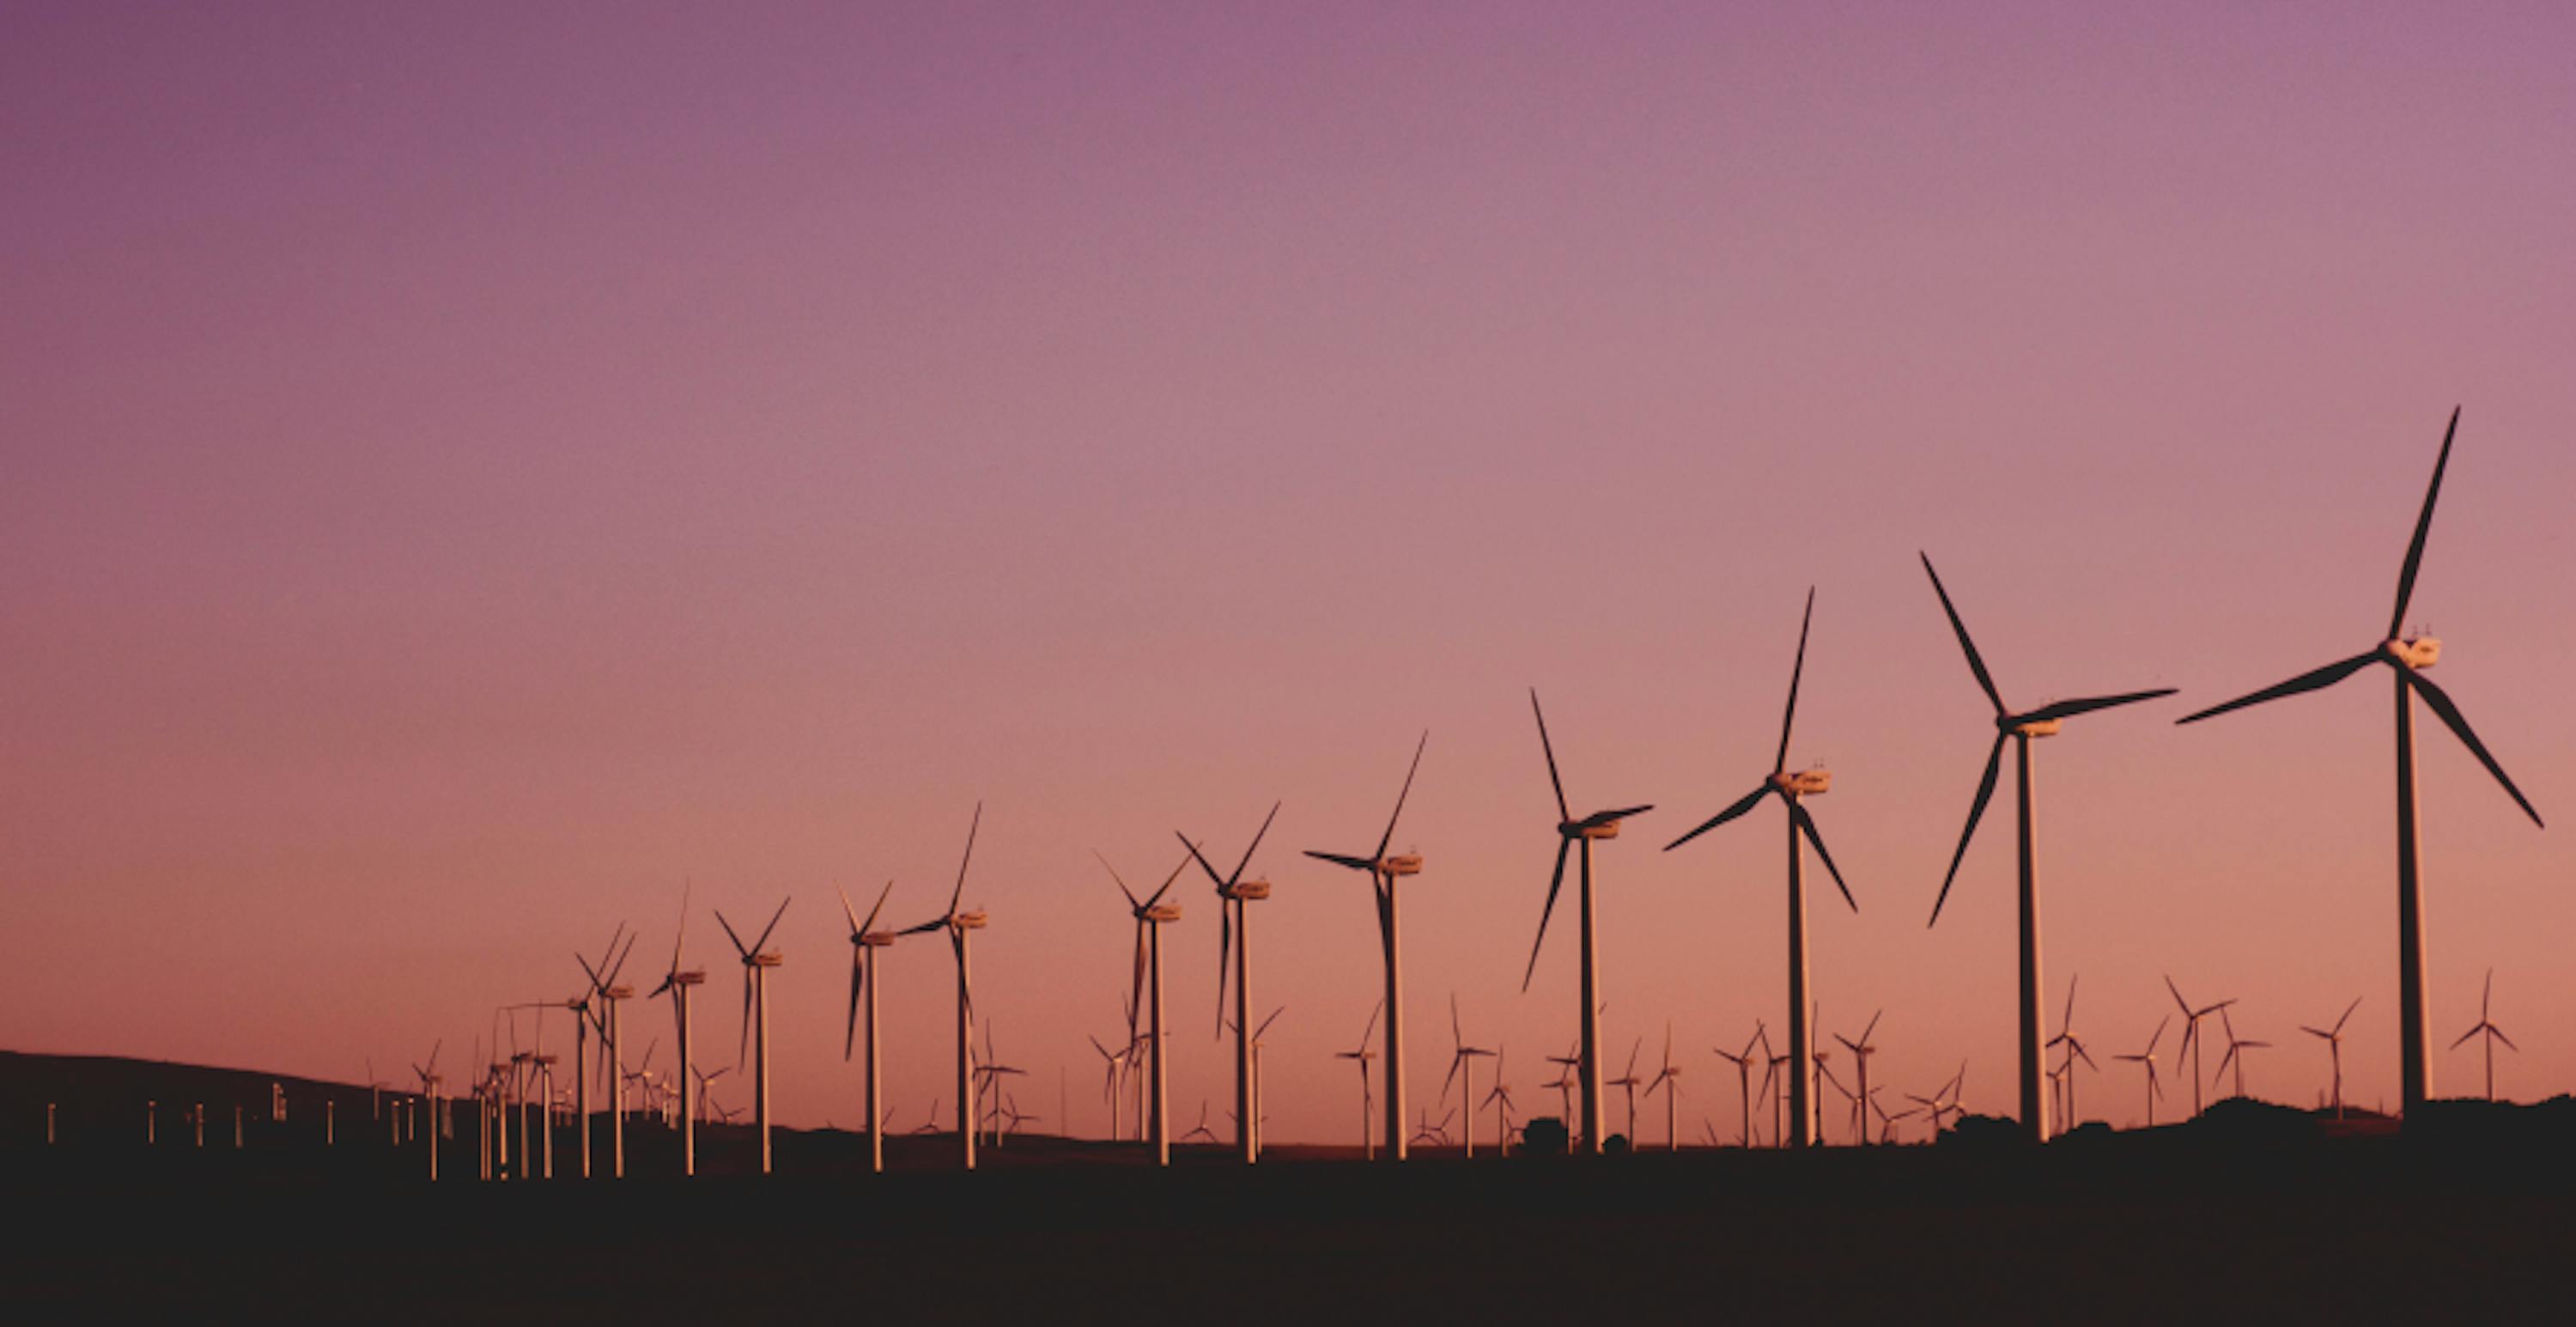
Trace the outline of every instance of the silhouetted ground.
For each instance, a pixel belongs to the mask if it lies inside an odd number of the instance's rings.
[[[2402,1135],[2374,1116],[2337,1123],[2261,1102],[2223,1101],[2192,1125],[2121,1134],[2094,1128],[2035,1151],[1996,1121],[1966,1121],[1939,1145],[1790,1154],[1695,1148],[1597,1163],[1424,1154],[1402,1168],[1362,1165],[1348,1149],[1276,1148],[1250,1173],[1213,1148],[1185,1149],[1168,1174],[1140,1164],[1142,1148],[1026,1136],[987,1152],[976,1175],[953,1172],[954,1138],[890,1137],[896,1174],[860,1174],[864,1138],[825,1132],[778,1134],[779,1176],[747,1176],[748,1131],[716,1129],[702,1143],[709,1176],[681,1181],[670,1136],[653,1126],[631,1132],[629,1180],[477,1183],[471,1139],[449,1143],[440,1184],[427,1184],[417,1148],[392,1149],[367,1130],[366,1091],[306,1084],[339,1100],[340,1146],[322,1149],[316,1111],[290,1087],[289,1120],[229,1147],[141,1146],[141,1121],[42,1147],[42,1093],[148,1087],[230,1121],[213,1090],[233,1082],[264,1112],[271,1076],[122,1062],[0,1057],[0,1156],[14,1235],[0,1261],[0,1316],[11,1322],[144,1315],[298,1319],[671,1320],[1092,1321],[1187,1318],[1215,1321],[1602,1321],[1643,1313],[1732,1318],[2072,1321],[2562,1318],[2570,1254],[2575,1254],[2576,1101],[2521,1107],[2442,1102]],[[570,1174],[569,1133],[555,1159]]]

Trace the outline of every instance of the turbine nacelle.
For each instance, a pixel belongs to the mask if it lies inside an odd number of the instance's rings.
[[[1786,796],[1794,798],[1824,794],[1830,791],[1832,776],[1830,771],[1822,768],[1777,772],[1767,777],[1766,783]]]
[[[1392,877],[1408,876],[1422,873],[1423,859],[1419,853],[1385,855],[1374,863],[1374,869],[1380,874]]]
[[[871,931],[853,937],[851,942],[855,946],[870,948],[888,947],[894,944],[898,938],[896,932],[882,931]]]
[[[1174,904],[1160,904],[1138,910],[1136,914],[1138,920],[1155,923],[1167,923],[1179,920],[1182,914],[1182,905]]]
[[[1577,839],[1604,840],[1618,838],[1620,822],[1616,819],[1603,822],[1595,822],[1590,820],[1561,822],[1557,829],[1562,837],[1570,840]]]
[[[2042,738],[2056,735],[2061,730],[2062,720],[2055,718],[2035,721],[2025,721],[2017,716],[1999,715],[1995,721],[1998,728],[2004,732],[2023,738]]]
[[[959,931],[985,928],[988,924],[987,914],[981,909],[953,914],[946,919],[950,929]]]
[[[2382,642],[2379,653],[2395,665],[2417,671],[2432,667],[2439,661],[2442,643],[2436,638],[2421,637],[2410,639],[2393,639]]]
[[[1271,896],[1271,883],[1264,879],[1248,880],[1221,889],[1221,896],[1230,899],[1249,901],[1265,900]]]
[[[777,952],[759,952],[745,956],[742,961],[745,967],[774,968],[782,965],[783,957]]]
[[[680,986],[695,986],[704,984],[707,979],[707,973],[701,971],[681,971],[670,974],[669,980],[670,984]]]

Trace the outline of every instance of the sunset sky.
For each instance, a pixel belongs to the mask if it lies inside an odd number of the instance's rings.
[[[1966,1059],[1971,1109],[2012,1110],[2012,843],[2008,783],[1936,931],[1925,925],[1993,730],[1917,561],[1932,555],[2010,702],[2173,685],[2177,699],[2080,720],[2036,749],[2049,1018],[2080,971],[2087,1117],[2136,1121],[2142,1085],[2126,1065],[2172,1002],[2237,997],[2260,1096],[2313,1102],[2327,1058],[2305,1035],[2355,997],[2346,1091],[2363,1105],[2397,1098],[2391,702],[2385,675],[2182,730],[2171,719],[2374,644],[2447,416],[2465,413],[2412,613],[2446,643],[2436,674],[2554,829],[2538,830],[2427,715],[2421,759],[2435,1093],[2475,1091],[2478,983],[2495,968],[2501,1090],[2526,1100],[2576,1088],[2575,845],[2576,14],[2563,5],[1790,5],[30,5],[0,13],[0,751],[0,1046],[385,1077],[443,1037],[454,1067],[500,1003],[565,996],[620,919],[644,930],[630,973],[659,977],[685,882],[739,926],[791,895],[772,992],[777,1111],[789,1125],[857,1122],[860,1074],[840,1056],[848,951],[835,885],[909,923],[938,912],[979,798],[977,997],[1044,1128],[1105,1126],[1089,1035],[1120,1033],[1130,920],[1092,852],[1159,881],[1185,829],[1229,862],[1277,799],[1253,926],[1275,1141],[1355,1141],[1354,1044],[1379,990],[1366,882],[1299,853],[1372,847],[1419,732],[1431,740],[1399,841],[1429,861],[1404,890],[1414,1097],[1437,1090],[1454,989],[1474,1040],[1503,1043],[1524,1114],[1575,1030],[1571,915],[1520,993],[1557,819],[1524,689],[1540,688],[1575,809],[1656,802],[1599,856],[1607,1045],[1676,1035],[1687,1133],[1734,1131],[1734,1072],[1708,1052],[1785,1018],[1781,819],[1771,807],[1673,853],[1658,850],[1767,772],[1806,589],[1818,598],[1793,762],[1835,771],[1814,811],[1861,904],[1812,898],[1823,1029],[1850,1033],[1882,1007],[1877,1081],[1926,1093]],[[935,936],[885,957],[888,1095],[906,1129],[952,1095],[952,964]],[[1215,1041],[1215,900],[1190,881],[1168,942],[1179,1124],[1231,1105],[1230,1053]],[[704,908],[690,922],[703,1063],[734,1058],[736,969]],[[633,1047],[669,1035],[668,1010],[636,1005]]]

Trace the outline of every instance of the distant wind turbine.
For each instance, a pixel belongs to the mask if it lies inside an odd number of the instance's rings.
[[[2247,1057],[2241,1053],[2253,1049],[2270,1048],[2268,1042],[2238,1038],[2232,1029],[2232,1017],[2222,1008],[2220,1015],[2227,1044],[2227,1050],[2215,1075],[2226,1075],[2232,1066],[2234,1071],[2233,1096],[2240,1099],[2245,1098],[2244,1081],[2244,1069]],[[2216,1085],[2216,1076],[2213,1076],[2212,1087]]]
[[[889,880],[864,921],[857,916],[845,891],[839,891],[850,930],[851,972],[847,1020],[845,1027],[845,1062],[851,1057],[863,1002],[869,1046],[864,1075],[865,1117],[868,1122],[871,1173],[883,1173],[883,1108],[881,1090],[881,1054],[879,1044],[879,988],[883,978],[870,982],[871,970],[876,967],[875,952],[896,942],[895,933],[874,929],[894,882]]]
[[[2485,1100],[2491,1103],[2495,1100],[2493,1068],[2493,1048],[2500,1040],[2508,1049],[2518,1053],[2518,1048],[2492,1020],[2490,1015],[2493,969],[2487,971],[2481,999],[2480,1020],[2450,1046],[2454,1050],[2471,1039],[2480,1037],[2484,1038],[2485,1084]]]
[[[1220,1030],[1225,1022],[1225,987],[1230,962],[1234,979],[1235,1009],[1232,1022],[1236,1037],[1236,1122],[1240,1160],[1249,1165],[1257,1161],[1259,1124],[1257,1109],[1252,1105],[1254,1066],[1253,1038],[1250,1027],[1250,943],[1248,902],[1268,899],[1271,887],[1267,879],[1243,880],[1244,872],[1281,807],[1276,801],[1231,875],[1221,876],[1185,835],[1177,834],[1214,886],[1220,903],[1220,959],[1218,1009]]]
[[[1735,1065],[1739,1071],[1741,1119],[1740,1145],[1749,1149],[1752,1144],[1750,1129],[1750,1099],[1752,1092],[1750,1072],[1755,1059],[1755,1050],[1765,1037],[1762,1024],[1758,1020],[1756,1032],[1740,1054],[1715,1047],[1715,1053]]]
[[[1802,834],[1813,847],[1853,911],[1858,909],[1801,799],[1830,791],[1831,775],[1823,767],[1788,773],[1786,764],[1814,599],[1812,587],[1807,602],[1774,770],[1754,790],[1665,847],[1669,851],[1714,828],[1749,812],[1765,797],[1778,796],[1788,812],[1788,906],[1789,1058],[1794,1070],[1788,1075],[1792,1123],[1789,1143],[1800,1148],[1812,1144],[1816,1117],[1806,1070],[1811,1058],[1809,977]]]
[[[897,932],[903,935],[945,931],[950,938],[958,975],[957,1034],[958,1127],[963,1167],[971,1171],[975,1165],[979,1117],[976,1109],[969,936],[972,931],[988,925],[983,909],[961,911],[962,891],[980,823],[981,801],[976,807],[955,888],[945,914]]]
[[[1362,1090],[1362,1131],[1364,1159],[1374,1161],[1376,1136],[1372,1121],[1372,1107],[1373,1103],[1369,1065],[1377,1053],[1369,1044],[1376,1022],[1385,1005],[1382,998],[1372,1009],[1370,1017],[1357,1046],[1353,1050],[1336,1052],[1334,1057],[1355,1062],[1359,1071]]]
[[[2399,578],[2394,610],[2383,638],[2366,651],[2177,721],[2186,724],[2241,708],[2330,686],[2375,663],[2387,665],[2395,675],[2401,1108],[2409,1117],[2426,1102],[2430,1091],[2423,966],[2424,952],[2421,898],[2413,700],[2418,694],[2538,827],[2544,822],[2481,742],[2450,697],[2423,674],[2439,660],[2441,642],[2429,636],[2400,636],[2460,415],[2455,406]]]
[[[2155,1125],[2155,1101],[2161,1094],[2156,1055],[2156,1048],[2171,1019],[2169,1014],[2159,1024],[2144,1051],[2134,1054],[2116,1054],[2114,1058],[2119,1061],[2142,1064],[2145,1072],[2147,1090],[2146,1103],[2146,1127],[2152,1129]]]
[[[1402,1056],[1402,996],[1398,880],[1421,872],[1423,861],[1418,852],[1391,856],[1387,853],[1427,741],[1427,729],[1423,734],[1386,829],[1374,853],[1367,857],[1308,850],[1307,856],[1371,874],[1385,970],[1385,1061],[1387,1068],[1386,1120],[1387,1160],[1401,1163],[1406,1157],[1408,1141],[1403,1120],[1405,1072]]]
[[[1456,998],[1454,991],[1451,996],[1453,1031],[1453,1053],[1448,1074],[1444,1077],[1441,1098],[1445,1103],[1450,1088],[1464,1073],[1464,1079],[1461,1101],[1466,1110],[1466,1118],[1463,1132],[1465,1157],[1472,1159],[1474,1143],[1474,1113],[1478,1106],[1474,1093],[1473,1064],[1476,1059],[1498,1056],[1498,1051],[1470,1045],[1465,1041]]]
[[[1110,874],[1128,904],[1135,926],[1132,970],[1137,991],[1130,1004],[1150,1010],[1146,1044],[1150,1076],[1150,1112],[1147,1125],[1157,1166],[1169,1165],[1171,1141],[1168,1116],[1164,1013],[1163,966],[1160,951],[1161,926],[1178,920],[1182,914],[1181,905],[1160,902],[1192,859],[1186,855],[1152,896],[1140,901],[1105,858],[1095,850],[1095,856]]]
[[[2177,1069],[2184,1054],[2191,1055],[2191,1071],[2189,1075],[2193,1088],[2193,1116],[2198,1116],[2202,1110],[2200,1045],[2203,1039],[2197,1037],[2197,1028],[2200,1020],[2214,1014],[2221,1014],[2236,1002],[2234,998],[2195,1008],[2186,1002],[2168,974],[2164,979],[2175,1002],[2185,1019],[2185,1029],[2176,1053]]]
[[[682,1088],[679,1104],[682,1176],[695,1176],[695,1112],[686,1085],[693,1066],[690,1002],[695,987],[704,983],[707,974],[702,970],[683,970],[683,951],[691,885],[684,881],[684,893],[671,961],[664,977],[648,999],[670,994],[673,1003]]]
[[[2332,1068],[2332,1109],[2336,1120],[2344,1119],[2344,1104],[2341,1091],[2340,1042],[2344,1027],[2362,998],[2358,996],[2327,1030],[2302,1025],[2301,1030],[2324,1041],[2329,1048]]]
[[[2068,998],[2060,1032],[2047,1043],[2050,1048],[2063,1047],[2064,1065],[2059,1072],[2063,1085],[2063,1099],[2064,1129],[2071,1130],[2081,1122],[2076,1089],[2076,1065],[2079,1060],[2085,1066],[2099,1072],[2082,1039],[2075,1033],[2072,1020],[2079,975],[2070,979]]]
[[[743,1024],[753,1046],[755,1109],[759,1173],[772,1173],[771,1114],[769,1101],[768,1026],[766,995],[767,973],[782,963],[781,955],[764,948],[791,900],[783,900],[770,922],[748,946],[717,910],[714,915],[737,951],[744,969]],[[738,1064],[743,1050],[738,1044]]]
[[[437,1105],[438,1099],[437,1090],[442,1081],[437,1072],[437,1057],[443,1042],[443,1038],[434,1041],[433,1049],[425,1064],[414,1064],[412,1068],[415,1076],[420,1082],[422,1096],[431,1106],[433,1124],[427,1149],[429,1179],[434,1182],[438,1179],[439,1135]],[[151,1120],[149,1106],[147,1112],[147,1142],[151,1141]]]

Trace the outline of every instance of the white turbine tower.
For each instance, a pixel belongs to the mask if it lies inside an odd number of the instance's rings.
[[[784,899],[756,940],[747,946],[718,910],[714,915],[737,951],[744,969],[743,1031],[753,1044],[755,1116],[760,1174],[772,1173],[771,1113],[769,1101],[768,1026],[766,996],[767,972],[783,963],[781,955],[764,948],[790,901]],[[738,1064],[743,1050],[738,1042]]]

